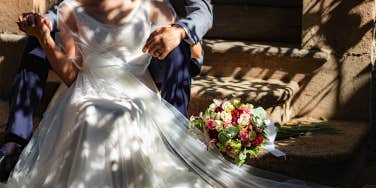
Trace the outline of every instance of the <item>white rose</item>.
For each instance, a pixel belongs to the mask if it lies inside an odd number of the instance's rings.
[[[215,120],[215,125],[216,129],[218,132],[222,130],[223,126],[223,122],[219,120]]]
[[[225,110],[223,111],[230,112],[234,109],[234,107],[231,102],[227,101],[222,104],[222,108]]]
[[[213,103],[209,105],[209,110],[214,111],[217,107],[218,106],[214,103]]]
[[[221,113],[221,117],[224,122],[228,123],[232,122],[232,117],[231,113],[226,113],[228,112],[224,111]]]
[[[218,99],[213,99],[213,103],[217,105],[218,106],[220,106],[222,104],[222,100]]]
[[[241,114],[238,120],[238,124],[242,125],[243,126],[249,125],[251,119],[249,118],[251,118],[249,114],[244,113],[242,114]]]

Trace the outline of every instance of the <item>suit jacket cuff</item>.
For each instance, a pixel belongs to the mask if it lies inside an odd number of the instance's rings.
[[[179,20],[179,21],[174,24],[181,26],[179,27],[182,27],[185,31],[187,36],[186,39],[184,39],[188,44],[192,45],[198,42],[199,41],[196,41],[194,40],[190,31],[188,27],[187,26],[183,21]]]

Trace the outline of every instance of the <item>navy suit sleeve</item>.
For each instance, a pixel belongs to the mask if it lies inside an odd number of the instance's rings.
[[[175,23],[177,24],[184,28],[187,34],[187,39],[186,41],[191,44],[194,44],[202,40],[204,35],[207,33],[212,26],[213,22],[213,9],[210,0],[185,0],[186,4],[185,8],[188,15],[184,18],[180,19]]]

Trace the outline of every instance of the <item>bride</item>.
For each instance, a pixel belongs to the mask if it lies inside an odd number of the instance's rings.
[[[246,165],[240,168],[227,161],[214,150],[206,150],[205,144],[197,139],[193,131],[189,131],[187,127],[189,121],[169,104],[161,99],[147,68],[151,57],[141,51],[148,36],[156,26],[168,24],[174,21],[175,14],[167,1],[135,0],[108,1],[102,0],[65,0],[60,6],[58,14],[58,43],[54,42],[50,35],[49,22],[41,16],[35,15],[27,19],[33,23],[34,27],[29,26],[21,19],[20,26],[27,34],[35,36],[41,44],[52,67],[69,87],[65,94],[52,102],[37,130],[22,154],[6,186],[11,187],[141,187],[304,187],[313,185],[254,168]],[[106,13],[102,6],[107,2],[119,3],[121,19],[110,19],[117,16]]]

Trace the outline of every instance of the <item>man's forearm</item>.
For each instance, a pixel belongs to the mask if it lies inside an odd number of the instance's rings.
[[[179,19],[176,23],[176,24],[180,26],[185,30],[187,35],[186,40],[189,44],[194,44],[202,40],[204,35],[209,31],[213,24],[213,14],[211,2],[210,0],[186,0],[186,5],[187,16],[184,18]]]

